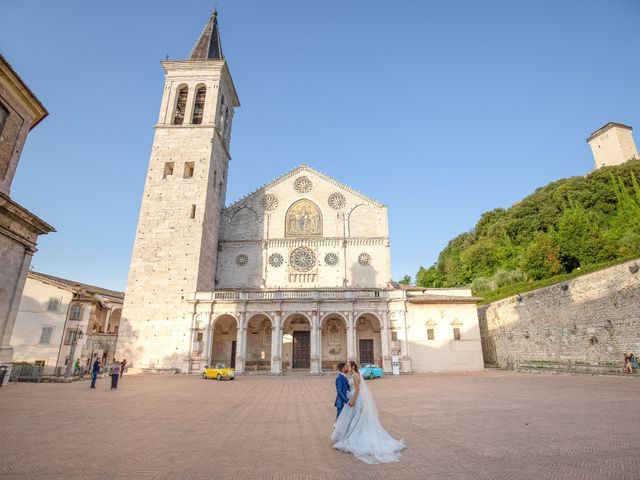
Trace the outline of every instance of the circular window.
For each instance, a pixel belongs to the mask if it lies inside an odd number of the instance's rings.
[[[309,178],[305,176],[301,176],[296,179],[294,183],[294,189],[300,193],[306,193],[310,192],[313,186],[312,182]]]
[[[361,265],[366,266],[370,264],[372,260],[371,256],[367,253],[361,253],[358,258],[358,261]]]
[[[330,195],[328,199],[328,203],[330,207],[336,210],[341,210],[346,205],[346,201],[345,196],[338,192],[335,192]]]
[[[235,259],[235,263],[239,266],[243,267],[244,266],[248,263],[248,256],[244,254],[239,254]]]
[[[271,194],[267,194],[262,197],[261,204],[263,209],[267,211],[270,211],[276,209],[278,205],[278,199],[275,195]]]
[[[299,247],[294,249],[291,253],[290,258],[290,263],[296,271],[302,272],[306,272],[312,269],[316,264],[316,259],[315,255],[312,250],[307,247]]]
[[[326,253],[324,260],[326,264],[330,266],[334,266],[338,264],[339,259],[337,254],[333,253],[328,253],[327,255]]]
[[[283,264],[284,260],[282,255],[278,253],[275,253],[269,256],[269,265],[276,268],[281,266]]]

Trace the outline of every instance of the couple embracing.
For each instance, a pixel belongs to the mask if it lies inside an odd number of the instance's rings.
[[[336,400],[337,416],[332,437],[333,447],[339,450],[352,453],[359,459],[367,464],[386,463],[399,460],[401,450],[405,448],[404,442],[396,440],[387,433],[380,423],[376,407],[371,392],[359,372],[355,361],[337,364],[339,372],[336,380]]]

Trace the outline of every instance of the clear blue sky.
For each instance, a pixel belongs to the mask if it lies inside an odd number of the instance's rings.
[[[548,181],[589,172],[594,163],[585,138],[608,120],[626,123],[640,130],[639,45],[640,2],[636,0],[514,1],[381,1],[219,0],[218,4],[223,46],[242,104],[235,116],[227,204],[303,162],[388,205],[394,279],[433,263],[450,238],[472,228],[483,211],[509,206]],[[213,2],[202,0],[54,1],[4,0],[0,17],[0,49],[51,113],[29,136],[12,190],[13,198],[57,228],[58,232],[41,238],[33,264],[35,270],[116,289],[124,289],[149,155],[163,84],[162,58],[185,59],[209,16]]]

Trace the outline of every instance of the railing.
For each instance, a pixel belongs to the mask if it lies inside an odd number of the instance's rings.
[[[218,291],[206,294],[197,294],[196,299],[201,300],[209,299],[214,300],[339,300],[362,299],[383,299],[390,298],[389,292],[382,290],[286,290],[284,291],[250,291],[246,292],[238,291]]]
[[[64,376],[67,367],[54,367],[14,364],[12,367],[9,382],[40,382],[47,379],[51,379]]]

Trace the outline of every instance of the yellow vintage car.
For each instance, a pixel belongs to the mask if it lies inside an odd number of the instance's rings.
[[[229,367],[226,363],[218,363],[213,367],[205,366],[202,376],[203,379],[214,379],[221,380],[226,379],[233,380],[235,377],[235,373],[234,369]]]

